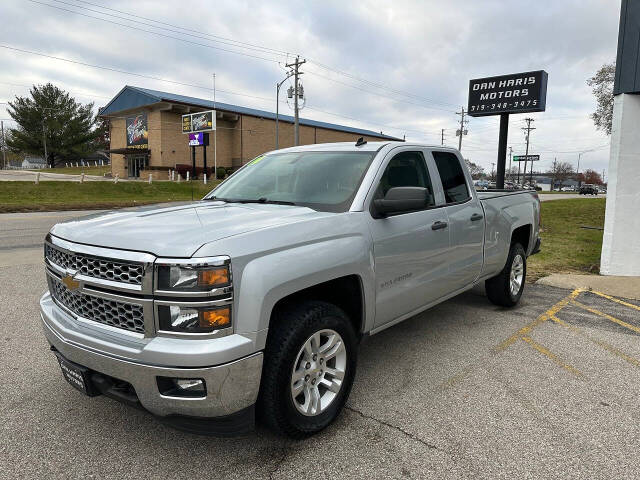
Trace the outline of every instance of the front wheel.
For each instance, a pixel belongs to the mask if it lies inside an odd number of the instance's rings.
[[[526,275],[526,254],[524,249],[520,243],[512,243],[506,264],[502,271],[496,276],[490,279],[485,282],[485,288],[488,297],[491,302],[497,305],[509,307],[515,306],[519,301],[523,293]]]
[[[273,429],[292,438],[303,438],[321,430],[330,424],[340,412],[348,396],[355,376],[357,343],[356,335],[350,320],[340,308],[326,302],[308,301],[279,311],[275,316],[267,342],[259,403],[261,418]]]

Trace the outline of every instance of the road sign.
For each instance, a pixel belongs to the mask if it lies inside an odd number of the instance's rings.
[[[513,157],[513,161],[516,162],[530,162],[537,161],[541,160],[539,155],[514,155]]]
[[[520,113],[544,111],[546,106],[546,95],[548,75],[544,70],[476,79],[469,81],[468,114],[473,117],[502,114],[503,113]]]
[[[216,130],[216,117],[214,110],[182,115],[182,133],[191,133],[211,131]]]

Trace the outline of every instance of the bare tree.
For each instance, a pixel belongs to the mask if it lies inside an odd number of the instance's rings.
[[[465,159],[468,168],[470,172],[473,179],[476,180],[483,177],[485,172],[483,167],[472,162],[467,159]]]
[[[597,129],[604,131],[607,135],[611,134],[614,96],[613,91],[615,75],[615,62],[603,65],[596,73],[593,77],[587,80],[587,84],[592,87],[593,94],[596,98],[597,104],[596,111],[590,115]]]
[[[548,173],[552,175],[553,181],[553,186],[558,185],[560,189],[566,180],[574,173],[574,169],[572,164],[568,162],[559,162],[555,161]]]

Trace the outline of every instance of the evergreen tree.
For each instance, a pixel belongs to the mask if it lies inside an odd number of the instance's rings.
[[[13,151],[45,156],[45,148],[44,141],[46,137],[47,164],[54,166],[60,160],[72,161],[93,152],[97,144],[100,133],[96,128],[96,118],[93,113],[94,103],[84,105],[79,103],[66,92],[49,83],[45,85],[33,86],[30,91],[30,97],[16,97],[9,105],[8,113],[19,126],[9,130],[7,145]]]

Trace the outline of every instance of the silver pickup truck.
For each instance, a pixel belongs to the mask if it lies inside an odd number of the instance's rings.
[[[103,394],[143,408],[179,429],[227,435],[252,429],[256,413],[263,422],[280,433],[299,438],[320,431],[335,419],[346,401],[355,378],[358,344],[365,338],[484,282],[489,301],[508,308],[517,304],[524,289],[527,257],[539,250],[540,203],[535,191],[477,193],[458,150],[399,142],[354,143],[321,144],[274,151],[254,159],[199,201],[181,206],[149,207],[105,213],[55,225],[46,238],[44,252],[48,290],[40,300],[43,329],[67,381],[88,396]]]

